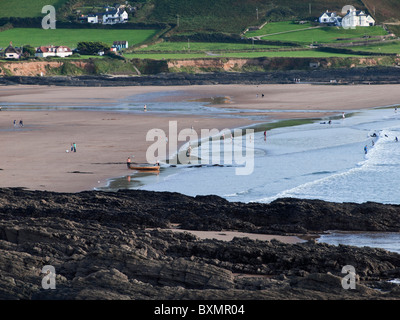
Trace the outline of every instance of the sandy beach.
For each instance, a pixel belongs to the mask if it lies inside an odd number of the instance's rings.
[[[34,190],[45,190],[61,192],[75,192],[92,189],[99,186],[104,186],[109,178],[124,176],[133,172],[126,167],[125,162],[128,156],[134,156],[133,161],[144,162],[146,150],[152,142],[146,141],[146,134],[149,130],[157,128],[168,132],[169,121],[177,121],[179,130],[193,126],[197,129],[219,129],[232,128],[253,124],[254,120],[243,118],[222,118],[199,117],[194,115],[166,116],[149,112],[137,114],[107,111],[77,110],[60,109],[56,110],[24,111],[7,108],[7,103],[60,106],[96,106],[117,104],[127,100],[134,101],[136,95],[148,93],[175,92],[175,94],[166,96],[169,101],[204,101],[218,97],[225,97],[224,102],[215,106],[241,109],[245,112],[255,110],[261,115],[268,115],[271,119],[312,118],[344,111],[394,105],[400,102],[400,85],[358,86],[320,86],[301,84],[291,85],[265,85],[253,86],[231,85],[205,86],[94,88],[70,87],[16,86],[0,86],[0,102],[3,108],[0,114],[0,130],[2,151],[0,155],[0,187],[23,187]],[[77,152],[69,152],[70,146],[74,141],[77,145]],[[18,127],[19,120],[23,120],[24,126]],[[13,120],[17,120],[17,127],[13,126]],[[319,113],[311,112],[314,110],[324,111]]]

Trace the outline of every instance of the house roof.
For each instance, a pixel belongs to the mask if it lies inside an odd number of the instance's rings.
[[[69,47],[63,46],[41,46],[39,47],[38,47],[36,52],[40,53],[55,52],[72,52],[72,51]],[[50,50],[53,48],[54,48],[54,51]]]
[[[349,10],[346,15],[352,14],[354,12],[355,15],[358,16],[368,16],[370,15],[366,13],[362,10]]]
[[[121,15],[125,12],[127,11],[125,9],[117,8],[112,10],[111,10],[101,13],[101,15]]]
[[[115,10],[108,11],[103,13],[103,15],[115,15],[119,13],[119,9],[113,9]]]
[[[17,48],[12,47],[11,43],[4,51],[4,54],[10,53],[14,53],[21,54],[21,50]]]
[[[366,15],[367,15],[364,11],[360,10],[357,10],[356,13],[357,16]]]

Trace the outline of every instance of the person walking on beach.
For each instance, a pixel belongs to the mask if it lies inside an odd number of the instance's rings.
[[[14,120],[13,125],[14,123],[14,127],[16,127],[16,120]]]
[[[76,152],[76,144],[74,141],[73,146],[73,152]]]
[[[21,119],[19,123],[20,127],[23,127],[23,121]]]
[[[130,157],[128,157],[127,162],[127,168],[130,169],[131,160]]]
[[[364,148],[365,153],[366,155],[368,151],[367,146],[367,144]]]

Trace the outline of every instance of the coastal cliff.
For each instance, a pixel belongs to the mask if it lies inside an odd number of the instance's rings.
[[[212,239],[203,240],[187,232],[173,232],[173,228],[220,231],[232,230],[249,232],[300,236],[312,240],[317,234],[333,229],[352,231],[400,231],[400,206],[374,203],[358,204],[347,203],[339,204],[313,200],[280,199],[268,204],[256,204],[232,203],[216,196],[190,197],[175,193],[163,193],[128,190],[113,192],[88,191],[74,194],[16,189],[0,189],[0,299],[137,299],[141,300],[218,299],[399,299],[400,286],[387,280],[400,278],[400,255],[383,250],[365,247],[335,246],[310,241],[292,244],[275,241],[265,241],[236,238],[229,242]],[[357,285],[355,290],[344,290],[341,284],[342,267],[346,265],[354,265],[357,275]],[[56,290],[42,289],[42,268],[46,265],[54,266],[56,274]]]
[[[6,76],[0,77],[0,85],[39,85],[93,87],[140,86],[173,86],[196,85],[237,84],[249,85],[266,84],[294,84],[296,78],[303,83],[307,83],[337,85],[370,84],[400,84],[400,68],[396,67],[364,67],[362,68],[339,68],[311,70],[273,71],[257,72],[222,72],[190,73],[161,73],[149,75],[117,75],[113,76],[109,75],[87,75],[65,76]]]

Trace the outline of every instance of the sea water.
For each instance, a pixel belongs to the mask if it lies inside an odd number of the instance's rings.
[[[362,246],[366,246],[374,248],[380,248],[388,251],[395,252],[400,254],[400,233],[388,232],[390,233],[370,232],[361,232],[357,233],[343,232],[332,232],[323,235],[316,241],[334,245],[345,244],[350,245],[362,247]]]
[[[283,127],[267,131],[266,140],[262,130],[254,133],[254,171],[248,175],[235,175],[235,164],[224,166],[213,166],[212,159],[208,166],[194,166],[186,165],[171,169],[166,165],[164,171],[155,179],[142,179],[140,189],[146,190],[179,192],[190,196],[214,194],[231,201],[268,203],[278,198],[289,197],[309,199],[318,199],[335,202],[350,202],[361,203],[369,201],[391,204],[400,204],[400,189],[398,185],[400,178],[400,142],[395,141],[396,137],[400,138],[400,114],[395,113],[391,108],[358,112],[351,117],[332,120],[330,124],[326,121],[317,120],[313,123],[290,127]],[[228,137],[212,143],[218,143],[221,150],[225,150],[225,144],[242,142],[244,151],[246,139],[232,142]],[[219,155],[219,164],[223,165],[224,154]],[[191,152],[196,157],[196,149]]]
[[[160,175],[145,175],[125,186],[126,188],[159,191],[177,192],[192,196],[214,194],[233,202],[254,202],[269,203],[279,198],[287,197],[309,199],[317,199],[335,202],[349,202],[360,203],[371,201],[388,204],[400,204],[400,141],[396,143],[396,137],[400,138],[400,113],[396,113],[392,107],[356,112],[350,117],[332,119],[331,122],[318,120],[312,123],[297,126],[276,128],[268,131],[265,139],[263,130],[254,133],[254,169],[251,175],[235,175],[235,164],[216,166],[212,165],[194,166],[188,164],[171,168],[165,165]],[[319,241],[334,244],[347,244],[385,248],[390,251],[400,252],[400,233],[362,234],[333,233],[322,236]],[[220,144],[221,151],[226,143],[242,143],[245,151],[245,139],[234,141],[227,138],[212,142]],[[223,152],[218,157],[223,160]],[[197,155],[194,149],[192,155]]]

